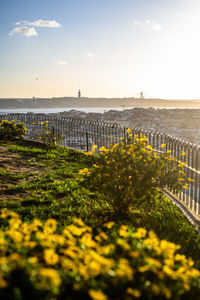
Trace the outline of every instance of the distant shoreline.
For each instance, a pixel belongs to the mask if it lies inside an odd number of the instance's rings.
[[[135,107],[148,108],[152,107],[153,108],[181,108],[200,109],[200,100],[173,100],[155,99],[121,98],[82,98],[65,97],[61,98],[16,98],[0,98],[0,109],[25,109],[56,108],[64,108],[62,107],[78,109],[89,107],[94,107],[98,108],[102,107],[106,109],[112,108],[119,107],[126,109]]]

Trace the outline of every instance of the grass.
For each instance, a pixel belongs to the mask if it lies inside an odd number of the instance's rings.
[[[15,211],[20,214],[25,221],[29,221],[36,217],[42,220],[50,218],[55,218],[58,222],[58,230],[71,223],[74,217],[82,218],[85,223],[92,226],[95,232],[103,228],[103,224],[108,221],[113,221],[113,214],[112,210],[98,194],[91,191],[90,188],[81,183],[78,170],[91,166],[93,158],[68,148],[58,147],[47,151],[44,145],[40,143],[23,140],[18,140],[11,142],[0,142],[0,208],[7,208]],[[193,227],[171,201],[158,191],[156,198],[153,204],[146,207],[142,204],[138,204],[125,220],[117,220],[116,228],[125,223],[137,227],[143,227],[149,230],[155,231],[159,238],[164,239],[181,245],[182,252],[188,257],[192,257],[197,267],[200,267],[200,237]],[[1,220],[0,226],[4,227],[5,225],[3,220]]]
[[[78,169],[86,167],[90,163],[88,158],[82,153],[69,149],[60,147],[47,151],[42,144],[25,141],[20,141],[5,143],[1,143],[1,156],[9,158],[12,153],[12,159],[9,166],[9,160],[1,160],[1,167],[0,171],[1,185],[3,185],[2,191],[0,197],[0,208],[6,207],[14,210],[22,215],[26,221],[35,217],[42,219],[53,217],[57,219],[61,225],[69,223],[74,214],[77,214],[79,209],[84,206],[84,201],[88,200],[90,196],[90,192],[83,187],[79,187]],[[20,160],[21,164],[17,165]]]

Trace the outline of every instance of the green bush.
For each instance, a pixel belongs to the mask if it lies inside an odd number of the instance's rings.
[[[148,206],[156,194],[159,187],[163,187],[167,185],[171,188],[178,190],[182,187],[185,181],[183,169],[183,164],[171,156],[170,151],[164,152],[154,150],[150,145],[147,145],[147,138],[142,135],[133,137],[130,133],[128,141],[122,140],[120,144],[115,144],[110,148],[101,147],[97,153],[97,146],[93,146],[92,154],[94,154],[96,161],[92,168],[80,170],[79,174],[83,175],[83,179],[93,190],[98,191],[112,208],[118,216],[123,216],[123,214],[127,214],[131,207],[138,202],[143,203]],[[162,144],[161,147],[163,148],[166,146]],[[187,184],[185,184],[185,188],[187,188]]]
[[[2,210],[0,217],[7,221],[8,225],[5,229],[0,231],[0,299],[91,299],[95,300],[122,299],[128,300],[135,299],[171,299],[175,300],[182,299],[197,299],[200,292],[200,272],[193,267],[193,261],[178,253],[180,246],[159,239],[152,231],[148,232],[142,228],[135,230],[123,225],[116,231],[114,222],[104,223],[104,231],[95,234],[91,228],[83,223],[81,219],[74,219],[73,223],[63,228],[59,235],[56,231],[57,222],[53,219],[49,219],[44,223],[36,219],[29,223],[24,223],[18,215],[12,211]]]
[[[48,121],[49,120],[45,120],[47,121],[41,122],[40,126],[41,124],[40,140],[49,148],[55,147],[57,145],[61,145],[62,143],[62,139],[63,135],[60,133],[54,131],[54,127],[53,126],[49,126]]]
[[[27,128],[26,128],[24,123],[22,122],[18,122],[14,120],[10,121],[6,120],[2,120],[2,121],[0,124],[0,139],[7,140],[11,140],[17,138],[21,138],[26,134]]]

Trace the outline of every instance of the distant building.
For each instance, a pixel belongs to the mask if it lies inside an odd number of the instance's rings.
[[[81,92],[79,88],[78,93],[78,97],[80,100],[81,96]]]
[[[144,96],[143,92],[140,92],[140,99],[143,100],[144,98]]]

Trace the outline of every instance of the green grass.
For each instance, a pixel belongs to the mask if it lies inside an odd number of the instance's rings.
[[[17,142],[1,143],[1,145],[9,148],[4,152],[4,156],[11,153],[19,156],[22,162],[26,172],[17,174],[11,172],[15,170],[5,170],[1,168],[0,177],[2,182],[10,182],[4,189],[0,199],[0,208],[6,207],[14,210],[22,215],[25,220],[29,220],[35,217],[42,219],[53,217],[57,219],[60,225],[63,225],[71,222],[71,218],[78,214],[78,211],[84,211],[85,202],[89,202],[91,192],[83,187],[79,186],[79,181],[78,170],[87,166],[91,163],[90,159],[80,152],[75,152],[74,150],[60,147],[47,151],[43,144],[26,141],[15,141]],[[6,200],[7,195],[13,195],[13,198],[21,198],[17,201],[13,200]],[[19,157],[13,156],[13,161]]]
[[[7,208],[15,211],[19,213],[25,221],[29,221],[34,218],[38,218],[42,220],[49,218],[55,218],[58,222],[58,231],[65,225],[70,224],[74,217],[79,217],[83,219],[85,223],[92,226],[95,232],[103,228],[103,224],[108,221],[113,221],[114,215],[112,210],[100,196],[82,183],[78,174],[78,170],[91,166],[93,162],[93,158],[82,153],[71,149],[60,147],[48,150],[40,143],[23,140],[12,142],[0,142],[1,151],[0,154],[0,183],[3,187],[0,197],[0,208]],[[200,237],[192,226],[183,215],[170,200],[158,191],[155,201],[147,207],[141,203],[136,206],[125,219],[116,220],[116,227],[123,223],[129,224],[135,227],[143,227],[149,230],[153,230],[161,239],[165,239],[181,245],[181,251],[189,257],[190,256],[194,259],[197,267],[200,267]],[[11,165],[8,161],[5,167],[2,163],[1,158],[7,156],[12,158]],[[21,172],[16,172],[19,167],[23,167]],[[1,220],[0,226],[4,227],[5,223]]]

